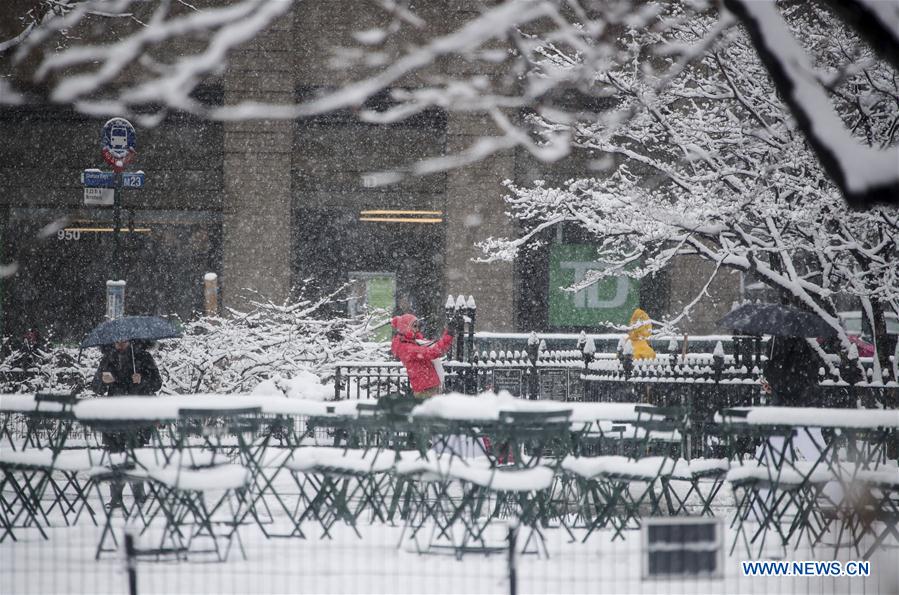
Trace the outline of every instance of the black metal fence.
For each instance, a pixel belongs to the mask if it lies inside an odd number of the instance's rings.
[[[736,337],[731,346],[733,353],[725,354],[723,348],[715,353],[660,354],[654,360],[635,360],[630,354],[591,352],[583,345],[567,350],[541,350],[539,339],[526,350],[480,352],[465,350],[454,350],[455,359],[443,362],[445,388],[449,392],[476,394],[487,390],[504,391],[522,398],[580,402],[644,402],[658,405],[700,403],[721,407],[764,404],[759,382],[767,357],[762,354],[761,340]],[[342,362],[335,365],[335,399],[367,399],[408,392],[408,380],[401,362]],[[874,382],[873,362],[862,360],[866,378],[853,384],[844,381],[839,367],[832,365],[824,366],[819,381],[821,402],[828,406],[851,407],[859,403],[892,407],[899,405],[899,380],[886,375],[883,382]]]

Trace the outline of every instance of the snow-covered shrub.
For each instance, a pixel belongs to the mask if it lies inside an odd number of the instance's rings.
[[[285,395],[314,392],[313,398],[323,398],[324,391],[315,381],[313,375],[324,385],[333,377],[333,362],[340,360],[355,361],[388,360],[388,344],[370,341],[371,331],[387,322],[387,312],[377,312],[367,317],[353,319],[325,314],[323,308],[334,300],[334,294],[317,300],[303,298],[281,305],[261,300],[248,301],[248,308],[241,311],[230,309],[226,317],[201,317],[182,324],[183,338],[160,341],[151,349],[163,379],[162,393],[244,393],[253,391],[263,381],[271,381],[259,390],[280,389]],[[71,346],[35,350],[30,356],[16,349],[0,360],[0,392],[19,392],[88,390],[100,356],[99,349],[87,349],[79,356],[79,350]],[[308,390],[296,390],[300,384]]]

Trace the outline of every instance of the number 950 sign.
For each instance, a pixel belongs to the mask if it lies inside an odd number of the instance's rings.
[[[81,231],[76,229],[75,230],[69,229],[61,229],[57,231],[57,239],[63,241],[80,240],[81,235]]]

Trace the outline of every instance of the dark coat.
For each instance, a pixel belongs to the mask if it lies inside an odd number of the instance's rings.
[[[102,357],[92,383],[92,389],[96,394],[110,396],[141,395],[152,395],[162,387],[162,380],[152,355],[143,349],[134,349],[133,352],[130,348],[121,353],[113,349],[108,349]],[[153,428],[148,427],[132,432],[104,432],[102,436],[104,444],[110,452],[124,452],[127,446],[135,447],[147,445]],[[113,383],[103,384],[102,376],[104,372],[111,372],[115,379]],[[132,382],[132,376],[135,372],[141,374],[141,382],[137,384]]]
[[[142,349],[134,349],[132,363],[132,349],[127,349],[121,353],[112,348],[105,353],[100,362],[92,383],[92,389],[96,394],[110,396],[135,395],[152,395],[159,391],[162,385],[162,381],[157,367],[150,353]],[[115,379],[114,383],[104,384],[102,378],[103,372],[111,372]],[[141,382],[137,384],[132,383],[132,376],[135,372],[141,374]]]
[[[823,364],[818,354],[810,347],[805,339],[788,337],[774,337],[770,355],[764,369],[764,377],[772,388],[773,405],[797,407],[811,407],[820,406],[819,369]]]

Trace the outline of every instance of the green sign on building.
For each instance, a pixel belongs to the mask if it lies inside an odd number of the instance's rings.
[[[550,247],[549,274],[549,325],[559,327],[594,327],[607,322],[627,324],[635,308],[639,307],[639,281],[627,277],[607,278],[577,292],[564,291],[564,289],[583,279],[589,271],[596,270],[602,266],[596,262],[596,248],[590,245],[564,244],[555,244]]]
[[[358,316],[376,309],[386,312],[388,316],[392,313],[396,305],[396,278],[394,273],[386,272],[382,273],[374,272],[350,272],[349,277],[351,284],[350,290],[349,309],[350,316]],[[389,341],[392,336],[392,328],[387,325],[375,331],[373,339],[377,341]]]

